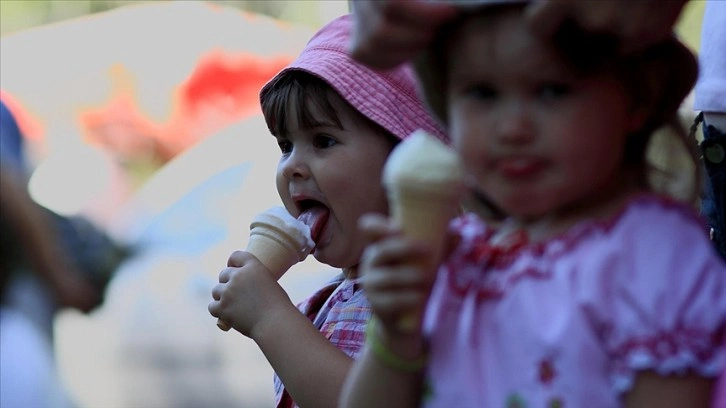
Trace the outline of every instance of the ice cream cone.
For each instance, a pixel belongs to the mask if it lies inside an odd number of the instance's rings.
[[[295,236],[276,226],[260,222],[253,222],[248,243],[245,250],[253,255],[263,264],[264,264],[278,281],[291,266],[305,259],[310,252],[312,246],[306,244]]]
[[[255,217],[250,226],[250,235],[245,251],[250,253],[258,259],[273,275],[274,279],[279,280],[290,267],[306,258],[314,247],[314,242],[311,237],[310,228],[290,215],[284,208],[276,207],[262,213]],[[218,318],[217,324],[219,328],[225,331],[230,330],[230,324]]]
[[[431,280],[442,257],[448,223],[459,212],[461,200],[465,190],[463,179],[463,170],[455,153],[436,139],[422,131],[417,131],[402,143],[393,151],[384,168],[384,184],[388,193],[389,206],[393,219],[398,222],[406,236],[416,241],[424,243],[430,247],[430,255],[420,261],[424,269],[432,274]],[[404,317],[399,323],[400,330],[409,332],[414,330],[420,325],[422,310],[417,310]]]
[[[460,194],[455,191],[449,196],[438,194],[427,194],[428,192],[417,191],[403,186],[402,188],[389,191],[389,204],[393,218],[397,220],[405,235],[413,239],[430,244],[437,250],[442,245],[448,223],[459,211]]]

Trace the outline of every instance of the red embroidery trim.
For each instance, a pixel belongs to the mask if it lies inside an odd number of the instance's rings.
[[[550,268],[530,265],[514,272],[509,269],[513,263],[526,253],[537,263],[548,264],[547,260],[555,259],[571,251],[587,237],[600,233],[607,234],[622,218],[626,213],[639,206],[655,206],[680,213],[681,215],[698,222],[698,217],[691,208],[668,197],[650,193],[644,193],[631,200],[609,219],[585,221],[550,239],[534,243],[515,240],[514,245],[504,247],[492,246],[489,242],[495,232],[474,215],[467,215],[455,220],[452,224],[452,229],[461,231],[463,244],[455,252],[448,262],[443,265],[443,272],[447,274],[448,283],[454,292],[463,294],[476,289],[478,298],[482,299],[501,297],[507,287],[524,278],[547,278],[551,276]],[[466,236],[472,237],[467,241]]]

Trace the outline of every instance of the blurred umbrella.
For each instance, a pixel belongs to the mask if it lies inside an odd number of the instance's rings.
[[[82,136],[111,150],[124,157],[150,153],[165,162],[197,141],[259,110],[257,93],[261,85],[293,58],[313,33],[313,29],[293,26],[270,18],[241,11],[233,8],[195,1],[174,1],[133,5],[85,17],[23,31],[3,37],[0,41],[1,88],[26,111],[22,125],[29,137],[44,141],[43,150],[51,153]]]

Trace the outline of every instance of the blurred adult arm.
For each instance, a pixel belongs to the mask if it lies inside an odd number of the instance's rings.
[[[456,15],[456,8],[445,1],[405,0],[354,0],[352,9],[355,22],[351,50],[352,58],[377,69],[389,69],[411,59],[429,44],[438,28]],[[531,2],[526,11],[533,30],[543,36],[553,36],[565,21],[573,21],[585,31],[609,32],[620,38],[624,52],[634,51],[668,37],[688,0],[589,1],[575,0],[540,0]]]
[[[352,13],[355,21],[351,47],[351,54],[353,58],[376,69],[390,69],[410,59],[429,44],[439,26],[448,21],[456,15],[456,8],[449,4],[433,2],[424,0],[354,0],[352,4]]]
[[[83,279],[81,274],[69,261],[69,257],[60,246],[52,222],[29,196],[24,177],[12,166],[0,162],[0,187],[3,191],[0,195],[0,215],[11,229],[32,269],[39,277],[49,285],[60,305],[75,308],[87,313],[100,303],[100,295],[94,287]]]
[[[590,32],[610,32],[620,39],[623,52],[635,51],[651,45],[667,38],[671,35],[674,26],[688,0],[648,0],[628,1],[620,0],[598,1],[564,0],[543,0],[534,2],[527,8],[527,15],[533,30],[543,36],[553,36],[565,21],[573,21],[584,30]]]

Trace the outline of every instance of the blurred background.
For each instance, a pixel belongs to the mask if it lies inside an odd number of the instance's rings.
[[[31,174],[29,189],[34,200],[60,215],[84,217],[121,244],[133,247],[133,254],[115,270],[102,305],[86,315],[67,308],[56,315],[53,329],[55,354],[61,379],[77,407],[109,408],[218,407],[272,407],[272,370],[254,343],[235,332],[221,332],[207,310],[212,287],[232,250],[245,247],[249,222],[255,213],[279,203],[273,182],[279,152],[262,119],[257,96],[262,85],[296,56],[318,27],[349,9],[346,1],[1,1],[0,83],[1,95],[20,125]],[[299,301],[336,272],[310,258],[292,270],[282,281],[293,301]]]
[[[279,203],[274,186],[274,174],[279,152],[267,131],[257,102],[260,87],[295,57],[315,31],[330,20],[349,11],[347,0],[307,1],[190,1],[0,0],[0,95],[19,123],[31,172],[29,189],[34,201],[61,215],[82,217],[119,243],[134,250],[115,270],[106,290],[104,304],[87,314],[63,309],[54,320],[54,347],[60,378],[77,408],[272,407],[272,370],[254,344],[236,332],[222,333],[206,310],[212,288],[231,251],[245,247],[249,222],[257,212]],[[293,301],[300,300],[337,272],[309,257],[281,280]],[[703,1],[690,1],[677,29],[694,51],[698,50]]]

